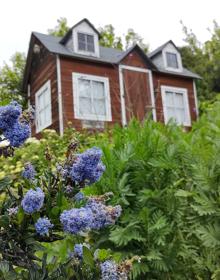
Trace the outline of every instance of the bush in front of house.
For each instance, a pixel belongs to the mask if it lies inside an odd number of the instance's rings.
[[[31,215],[30,230],[37,240],[31,236],[27,241],[29,247],[34,248],[34,254],[36,267],[32,276],[36,273],[35,279],[76,279],[70,273],[78,273],[80,279],[109,279],[115,276],[118,270],[117,277],[126,277],[129,269],[129,279],[187,279],[218,279],[220,275],[219,266],[220,238],[219,203],[220,153],[220,103],[218,99],[200,118],[193,126],[191,131],[187,133],[181,128],[172,123],[166,126],[147,120],[142,125],[134,120],[127,128],[116,127],[111,131],[91,135],[78,133],[70,128],[66,131],[64,137],[59,137],[54,131],[46,131],[43,140],[32,139],[14,152],[14,156],[0,160],[0,165],[2,170],[0,186],[1,192],[1,206],[11,195],[6,193],[4,185],[10,185],[9,191],[22,201],[30,189],[38,193],[31,211],[40,207],[39,211],[29,214],[19,205],[15,204],[8,207],[8,217],[15,217],[26,226],[22,219]],[[62,191],[55,187],[54,192],[46,188],[53,188],[57,173],[62,179],[66,172],[65,160],[70,154],[68,150],[74,149],[76,143],[77,150],[72,155],[82,154],[95,146],[95,155],[102,150],[101,165],[95,164],[97,173],[84,177],[88,170],[86,165],[71,165],[69,180],[76,180],[77,189],[64,181],[58,183]],[[89,227],[88,212],[91,217],[95,213],[99,213],[89,231],[88,235],[78,236],[79,230]],[[28,272],[20,266],[12,267],[21,279],[28,279]],[[118,216],[120,211],[120,216],[114,224],[109,224],[109,218]],[[41,206],[42,193],[36,188],[40,186],[45,196],[43,205]],[[8,263],[2,262],[0,268],[7,272]],[[8,219],[1,213],[1,224],[7,223]],[[87,184],[80,185],[81,178],[86,178]],[[85,170],[84,176],[79,176],[78,170]],[[34,167],[34,170],[26,165],[29,160]],[[52,235],[58,235],[56,240],[49,240]],[[80,215],[86,218],[82,221],[77,219]],[[52,201],[52,205],[47,206],[48,201]],[[29,178],[20,177],[21,173]],[[104,170],[101,178],[98,174]],[[93,178],[100,178],[94,183]],[[86,153],[82,158],[88,158]],[[24,188],[23,195],[20,188]],[[75,207],[68,207],[69,203]]]
[[[58,161],[50,150],[46,148],[44,156],[48,166],[42,170],[41,175],[36,171],[36,167],[30,162],[26,162],[20,175],[23,179],[16,185],[14,176],[6,176],[0,181],[1,201],[0,224],[0,273],[1,279],[96,279],[106,279],[106,274],[111,280],[127,279],[133,263],[137,261],[139,257],[133,257],[126,260],[114,260],[114,251],[99,249],[94,236],[101,235],[100,231],[115,224],[121,214],[122,210],[120,205],[110,205],[109,200],[113,194],[109,192],[99,195],[87,195],[82,192],[86,187],[90,187],[101,179],[105,166],[102,162],[102,152],[100,148],[94,147],[82,152],[78,151],[79,142],[75,140],[68,145],[63,161]],[[13,156],[16,149],[20,147],[30,135],[30,124],[31,114],[22,111],[20,105],[14,102],[6,106],[0,107],[1,142],[6,144],[0,147],[1,155],[5,158]],[[19,134],[16,128],[20,127]],[[109,266],[110,262],[115,265]],[[56,254],[52,253],[57,249]]]

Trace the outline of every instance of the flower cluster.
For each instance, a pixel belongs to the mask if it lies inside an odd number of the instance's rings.
[[[65,210],[60,216],[60,220],[63,226],[65,232],[73,234],[77,234],[85,231],[89,229],[91,221],[92,214],[91,210],[83,207],[79,208],[74,208],[70,210]]]
[[[94,147],[90,149],[89,149],[83,153],[78,155],[75,161],[69,171],[69,175],[72,180],[77,182],[78,183],[84,183],[88,185],[94,183],[99,180],[102,174],[105,170],[105,167],[101,161],[102,151],[98,148]]]
[[[54,226],[50,221],[48,218],[39,218],[35,224],[35,228],[37,233],[41,235],[45,235],[48,234],[49,229],[53,227]]]
[[[28,163],[25,164],[24,171],[22,173],[22,177],[26,179],[33,180],[35,177],[36,173],[35,169],[32,164],[28,162]]]
[[[91,199],[87,202],[86,208],[91,210],[92,212],[92,217],[90,225],[91,230],[92,229],[100,229],[106,226],[114,224],[116,220],[121,214],[121,207],[120,205],[114,206],[116,207],[111,206],[107,206],[102,203],[102,202]]]
[[[74,208],[70,210],[66,210],[61,214],[60,219],[65,231],[69,233],[76,234],[87,231],[91,229],[96,229],[94,230],[100,229],[106,226],[114,224],[116,220],[121,214],[121,207],[118,205],[114,207],[105,205],[101,202],[92,199],[88,201],[85,207],[78,208]]]
[[[29,121],[27,120],[20,121],[22,111],[21,107],[17,102],[13,101],[9,105],[0,107],[0,129],[4,137],[10,142],[10,146],[14,147],[18,147],[24,143],[26,139],[30,136],[30,128]]]
[[[45,195],[44,195],[43,191],[39,188],[37,188],[36,191],[32,189],[29,190],[24,197],[21,203],[23,209],[26,213],[31,214],[34,212],[39,211],[40,209],[43,205]]]
[[[2,106],[0,108],[0,130],[5,131],[11,128],[18,120],[22,112],[21,106],[16,102],[14,101],[9,104],[10,105]]]
[[[119,280],[118,274],[117,271],[117,265],[114,261],[108,260],[104,262],[100,265],[101,267],[101,280]]]

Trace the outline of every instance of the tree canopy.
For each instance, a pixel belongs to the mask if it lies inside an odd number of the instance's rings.
[[[189,69],[198,74],[203,78],[197,82],[198,95],[200,100],[205,100],[215,98],[216,94],[220,92],[220,27],[216,21],[213,21],[213,30],[210,30],[211,36],[210,40],[206,41],[205,43],[201,43],[193,32],[190,30],[182,23],[185,39],[186,45],[180,48],[181,53],[184,66]]]
[[[16,52],[12,57],[9,64],[6,63],[1,69],[0,67],[0,105],[2,105],[6,104],[12,100],[22,101],[22,97],[23,95],[21,87],[22,85],[23,74],[26,60],[26,57],[24,53]]]

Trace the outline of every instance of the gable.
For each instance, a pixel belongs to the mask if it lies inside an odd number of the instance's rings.
[[[74,53],[78,53],[84,55],[98,57],[100,57],[99,40],[99,34],[98,32],[88,20],[84,19],[72,27],[62,39],[61,41],[60,39],[60,44],[63,44],[70,52]],[[94,49],[95,50],[84,50],[79,48],[79,35],[85,36],[90,38],[92,41],[92,45]]]

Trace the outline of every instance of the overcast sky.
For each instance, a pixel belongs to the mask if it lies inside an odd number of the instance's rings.
[[[57,23],[57,19],[61,17],[66,17],[70,26],[85,17],[89,19],[97,28],[111,23],[115,28],[117,35],[121,35],[125,34],[128,28],[132,28],[143,37],[145,42],[149,44],[151,50],[171,39],[178,45],[183,44],[183,34],[180,20],[182,20],[187,27],[192,28],[193,31],[202,42],[210,38],[210,34],[206,28],[212,27],[214,18],[220,25],[220,0],[152,0],[76,0],[15,0],[2,0],[0,6],[0,66],[3,66],[3,61],[8,62],[10,58],[16,51],[23,52],[27,52],[31,31],[37,31],[45,34],[49,28],[53,28]]]

